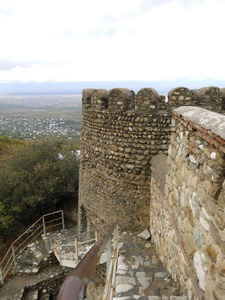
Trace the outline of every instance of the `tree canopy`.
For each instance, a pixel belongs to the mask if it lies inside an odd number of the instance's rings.
[[[64,199],[78,188],[79,158],[76,151],[79,147],[78,142],[72,140],[64,141],[53,138],[44,138],[36,141],[25,141],[22,143],[8,143],[9,148],[4,147],[4,153],[2,152],[0,163],[0,230],[1,236],[12,235],[18,227],[30,224],[44,214],[54,210],[57,204],[60,200]]]

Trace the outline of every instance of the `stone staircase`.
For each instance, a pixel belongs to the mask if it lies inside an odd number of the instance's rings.
[[[51,249],[51,241],[49,233],[48,236],[42,235],[42,238],[28,245],[28,249],[21,254],[17,259],[17,262],[13,270],[14,274],[18,275],[29,274],[34,274],[38,273],[41,269],[49,265],[52,265],[55,259],[53,253]]]
[[[55,300],[60,287],[68,273],[72,270],[66,267],[60,266],[51,248],[51,234],[47,233],[45,236],[44,234],[38,239],[29,245],[25,251],[18,257],[12,272],[11,279],[6,282],[0,289],[0,300],[6,300],[46,300],[48,299]],[[64,235],[64,231],[53,233],[55,237]],[[74,228],[70,230],[74,235],[75,229]]]
[[[0,300],[34,300],[36,299],[41,300],[56,299],[58,290],[66,276],[71,270],[68,266],[75,267],[75,253],[74,240],[76,233],[76,228],[72,229],[54,233],[54,238],[58,247],[57,250],[60,254],[60,266],[51,248],[52,238],[51,234],[42,235],[40,239],[29,245],[27,250],[19,256],[13,271],[15,276],[0,288]],[[116,284],[114,300],[131,300],[135,299],[146,300],[187,300],[188,298],[182,294],[178,287],[169,277],[164,267],[157,257],[154,245],[150,241],[138,236],[138,233],[129,233],[123,232],[119,238],[119,254],[116,275]],[[83,245],[83,248],[80,248],[79,257],[81,259],[89,249],[91,245],[87,246]],[[107,259],[102,259],[103,263]],[[98,299],[102,299],[101,294]]]
[[[57,258],[61,266],[67,267],[74,268],[76,267],[77,263],[75,255],[75,237],[77,233],[75,228],[73,229],[67,230],[66,229],[64,233],[58,233],[54,235],[54,246],[52,250]],[[82,241],[78,241],[78,260],[80,261],[91,248],[94,245],[95,241],[95,232],[94,230],[89,232],[87,236],[84,235],[84,237]],[[105,263],[107,259],[106,257],[106,253],[104,252],[101,256],[99,262],[101,264]]]
[[[114,300],[131,300],[135,299],[144,300],[188,300],[187,296],[182,294],[179,288],[170,278],[166,270],[158,259],[154,245],[149,241],[138,236],[138,233],[128,233],[124,232],[120,235],[119,254],[116,275],[116,287]]]
[[[77,229],[74,227],[67,230],[43,234],[34,242],[28,245],[27,249],[18,258],[12,272],[12,279],[6,282],[0,289],[0,299],[3,300],[49,300],[47,299],[55,300],[60,287],[62,284],[67,274],[76,266],[75,259],[75,237],[77,233]],[[79,246],[79,259],[80,261],[90,248],[91,246],[91,242],[86,245]],[[52,242],[53,238],[56,244],[56,248],[52,250]],[[104,254],[101,259],[101,263],[105,263]],[[56,254],[59,253],[60,257]]]

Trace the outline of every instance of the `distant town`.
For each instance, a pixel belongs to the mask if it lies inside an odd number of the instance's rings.
[[[22,139],[37,139],[43,136],[53,136],[68,139],[79,139],[81,132],[81,96],[77,95],[72,96],[64,95],[34,95],[14,96],[0,96],[0,135],[10,137]]]
[[[16,138],[23,139],[28,139],[32,138],[34,139],[38,138],[42,136],[46,136],[50,135],[53,136],[71,138],[79,138],[80,134],[81,134],[80,130],[75,130],[74,127],[75,123],[70,120],[66,119],[62,119],[48,118],[44,119],[36,118],[31,118],[16,116],[0,116],[0,135]]]

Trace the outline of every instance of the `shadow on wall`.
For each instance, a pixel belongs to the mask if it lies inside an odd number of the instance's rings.
[[[79,211],[80,217],[80,229],[79,227],[80,232],[84,232],[87,231],[87,218],[86,211],[83,205],[80,208],[80,213]]]

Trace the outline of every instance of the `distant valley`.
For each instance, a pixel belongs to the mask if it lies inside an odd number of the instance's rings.
[[[172,89],[180,86],[184,86],[190,89],[198,89],[207,86],[217,86],[221,88],[225,87],[225,83],[224,80],[212,79],[213,78],[203,79],[198,79],[184,78],[177,80],[168,80],[136,81],[97,81],[75,82],[30,82],[22,83],[18,82],[4,83],[0,83],[0,95],[6,94],[7,95],[49,95],[53,94],[70,95],[81,95],[83,89],[90,88],[101,89],[105,89],[109,90],[115,88],[127,88],[132,90],[136,93],[141,89],[146,87],[150,87],[155,89],[159,94],[166,94]]]
[[[87,88],[104,89],[109,90],[118,87],[131,89],[136,93],[141,89],[147,87],[152,87],[160,94],[167,94],[173,87],[184,86],[190,89],[198,89],[207,86],[212,86],[225,87],[225,82],[222,80],[207,79],[201,80],[194,80],[187,78],[178,80],[150,81],[103,81],[99,82],[95,81],[79,82],[32,82],[22,83],[18,82],[4,83],[0,83],[0,135],[24,139],[35,139],[45,135],[50,135],[62,137],[66,139],[71,138],[79,139],[81,132],[82,102],[81,100],[82,90]]]
[[[72,138],[79,139],[81,131],[81,118],[82,110],[81,95],[0,95],[0,135],[23,139],[36,139],[42,136],[48,136],[48,135],[60,137],[67,139]]]

